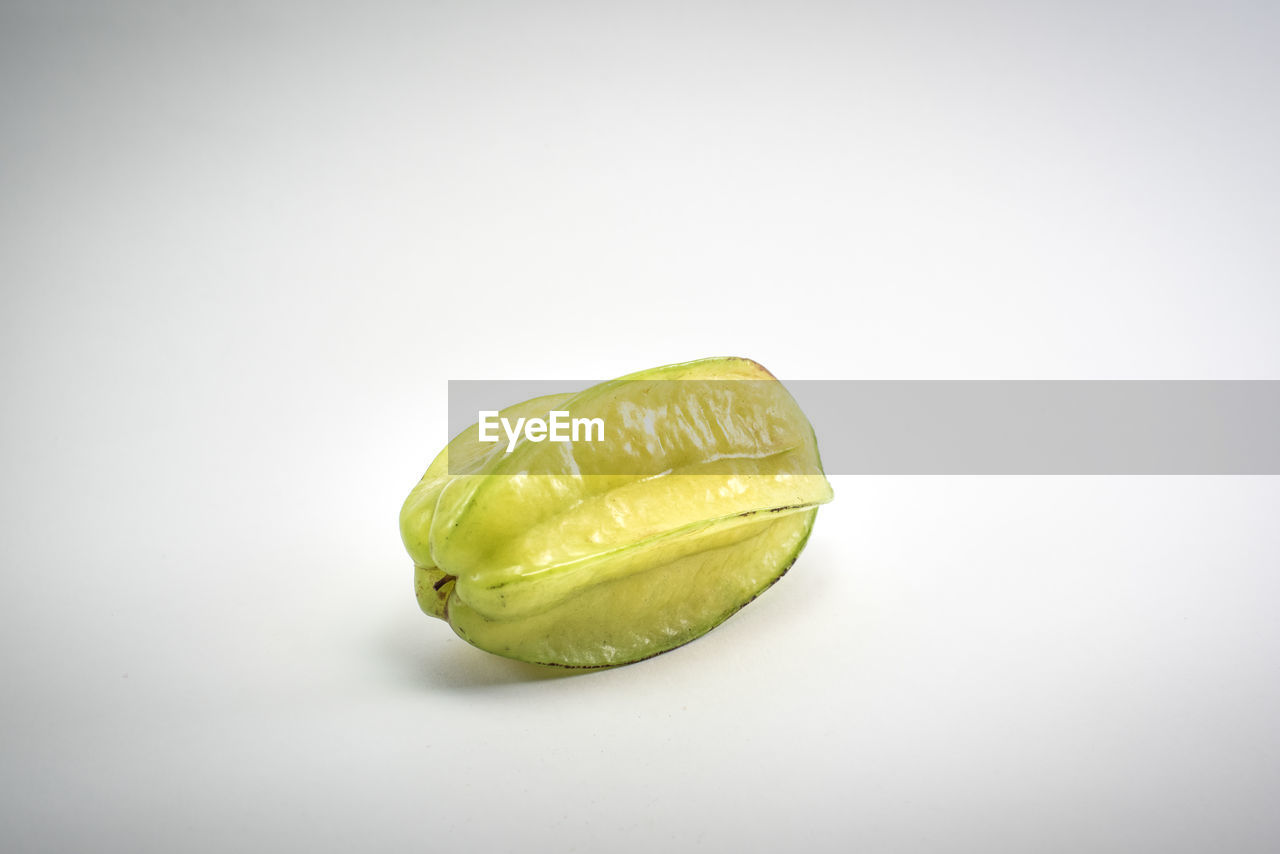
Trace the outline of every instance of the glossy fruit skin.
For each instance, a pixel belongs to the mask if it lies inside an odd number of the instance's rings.
[[[759,364],[743,358],[701,360],[641,372],[574,394],[539,398],[503,410],[502,417],[540,417],[555,409],[605,417],[619,432],[607,442],[556,447],[524,441],[509,455],[502,446],[477,444],[474,428],[459,435],[439,455],[407,499],[401,513],[401,534],[415,565],[415,590],[423,612],[446,620],[461,637],[481,649],[524,661],[578,668],[607,667],[639,661],[689,642],[727,619],[783,575],[807,543],[818,505],[832,499],[810,425],[783,387]]]

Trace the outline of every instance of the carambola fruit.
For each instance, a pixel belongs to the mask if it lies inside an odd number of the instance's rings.
[[[480,649],[523,661],[582,668],[606,667],[638,661],[689,642],[718,625],[776,581],[792,565],[809,536],[818,506],[833,497],[821,467],[812,427],[783,385],[755,361],[718,357],[636,373],[577,393],[537,398],[502,410],[502,418],[547,418],[553,409],[604,421],[603,440],[559,443],[518,440],[509,453],[506,441],[480,442],[475,425],[457,436],[436,458],[401,509],[402,538],[414,563],[417,599],[424,613],[447,620],[457,634]]]

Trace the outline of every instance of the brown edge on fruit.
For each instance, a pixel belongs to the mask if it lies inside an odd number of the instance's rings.
[[[778,378],[762,364],[752,359],[745,357],[725,357],[728,359],[736,360],[750,363],[758,368],[771,379],[778,381]]]
[[[769,514],[778,513],[789,510],[799,510],[813,508],[821,505],[811,504],[798,504],[796,505],[788,505],[762,510],[755,510],[738,513],[737,516],[743,518],[765,514]]]

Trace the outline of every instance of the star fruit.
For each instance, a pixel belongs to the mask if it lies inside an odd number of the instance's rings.
[[[414,563],[417,600],[424,613],[446,620],[458,635],[480,649],[522,661],[578,668],[599,668],[635,662],[678,647],[712,630],[778,580],[796,560],[811,533],[818,505],[832,500],[832,490],[822,471],[812,427],[784,386],[758,363],[740,358],[715,358],[668,366],[633,374],[576,393],[539,397],[500,411],[508,425],[565,414],[604,422],[603,435],[580,434],[577,441],[543,441],[524,436],[486,440],[476,425],[462,432],[438,455],[404,503],[400,518],[401,536]]]

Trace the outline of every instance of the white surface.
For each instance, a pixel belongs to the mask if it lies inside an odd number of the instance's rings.
[[[475,651],[417,611],[395,524],[399,503],[444,438],[446,379],[600,377],[705,355],[751,355],[785,378],[1278,378],[1280,78],[1277,11],[1267,4],[900,4],[427,4],[190,9],[9,3],[0,14],[0,264],[4,420],[0,847],[10,850],[300,850],[759,851],[787,848],[882,851],[1269,851],[1280,845],[1280,633],[1275,624],[1280,486],[1275,478],[835,478],[836,496],[791,575],[723,627],[679,651],[617,671],[558,678]]]

